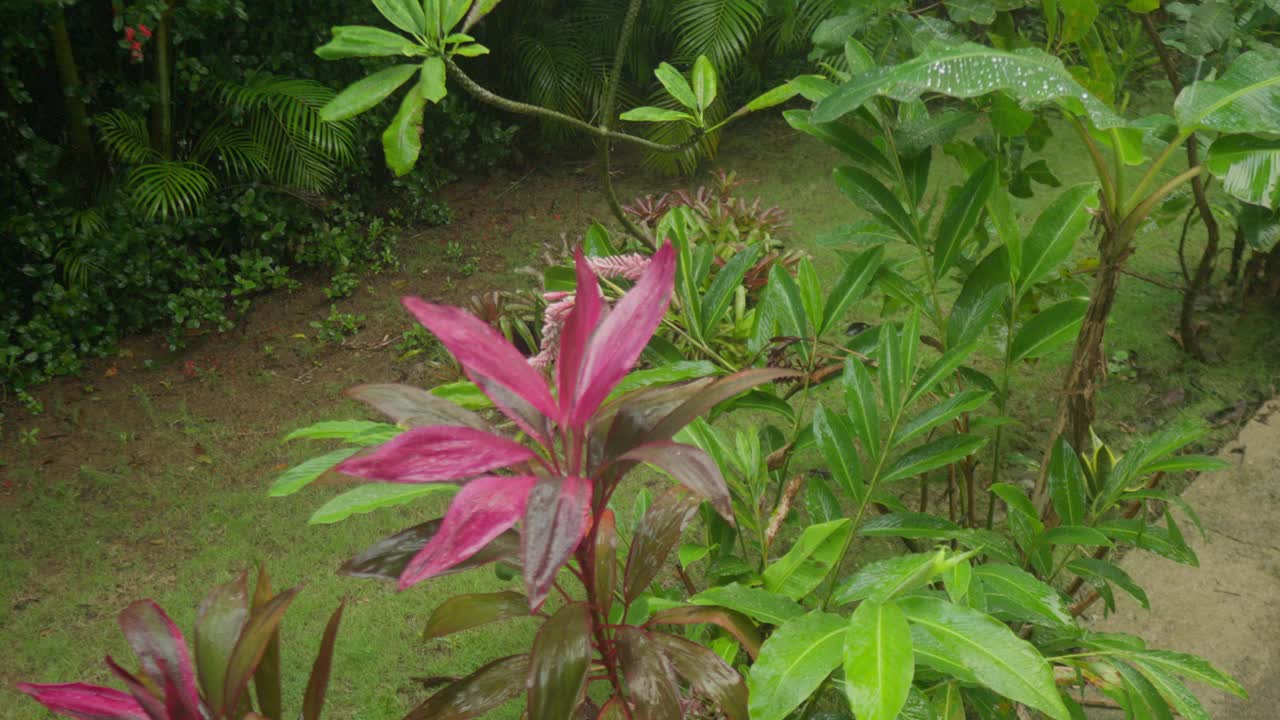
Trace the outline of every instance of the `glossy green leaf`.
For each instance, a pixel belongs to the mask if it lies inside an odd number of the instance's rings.
[[[815,333],[819,333],[824,323],[824,292],[813,263],[809,258],[802,258],[797,265],[797,279],[802,306],[806,316]]]
[[[356,453],[361,448],[351,447],[338,449],[320,456],[309,459],[287,470],[276,479],[269,491],[270,497],[280,497],[292,494],[319,478],[338,464]]]
[[[629,122],[668,122],[679,121],[694,122],[693,116],[684,112],[649,106],[642,106],[626,111],[620,115],[620,119]]]
[[[427,90],[426,83],[421,79],[413,85],[403,99],[398,111],[382,135],[382,143],[387,164],[399,177],[406,174],[414,167],[421,151],[422,121]]]
[[[852,530],[851,521],[843,518],[837,521],[808,526],[786,554],[770,563],[762,574],[765,590],[798,600],[809,595],[825,580],[840,558]]]
[[[750,717],[754,720],[783,720],[814,692],[832,671],[841,666],[847,622],[837,615],[816,611],[789,621],[778,627],[763,645],[760,656],[752,666],[748,679]]]
[[[423,34],[427,28],[422,6],[418,0],[372,0],[373,4],[386,19],[401,30],[413,34]]]
[[[1257,51],[1251,51],[1238,56],[1221,76],[1212,80],[1202,80],[1185,87],[1175,101],[1174,114],[1180,129],[1184,133],[1207,130],[1228,134],[1280,133],[1280,117],[1274,110],[1280,106],[1280,59]]]
[[[986,444],[987,440],[984,436],[961,434],[943,436],[907,451],[891,463],[881,478],[881,482],[888,483],[914,477],[935,469],[957,462],[979,450]]]
[[[880,427],[881,423],[878,402],[870,375],[861,359],[851,357],[846,359],[843,374],[844,394],[848,416],[861,442],[869,463],[877,463],[881,452]]]
[[[700,112],[706,110],[717,97],[717,77],[715,69],[705,55],[700,55],[694,63],[691,76],[692,80],[692,89],[695,99],[697,108]]]
[[[530,717],[546,720],[572,720],[575,711],[585,692],[591,657],[591,617],[588,607],[579,602],[566,605],[544,622],[536,636],[528,659],[527,706]]]
[[[878,220],[896,231],[901,239],[918,246],[920,241],[910,217],[897,197],[875,177],[861,169],[850,166],[839,167],[835,172],[836,183],[841,192],[861,208]]]
[[[426,58],[422,66],[421,77],[423,85],[423,96],[425,100],[434,103],[440,102],[447,95],[446,80],[446,71],[443,59],[437,56]]]
[[[1182,564],[1198,567],[1198,560],[1195,554],[1180,538],[1176,538],[1166,529],[1146,523],[1142,518],[1129,519],[1107,520],[1098,524],[1097,528],[1117,543],[1125,543],[1153,553]]]
[[[1070,256],[1077,240],[1087,232],[1090,218],[1089,208],[1097,201],[1097,183],[1087,183],[1074,186],[1060,193],[1040,214],[1023,241],[1018,276],[1019,296],[1023,295],[1043,279]]]
[[[525,680],[530,668],[530,660],[528,655],[516,655],[493,661],[471,674],[441,689],[409,713],[403,720],[470,720],[481,716],[517,697],[525,688]]]
[[[692,111],[697,111],[699,106],[695,93],[681,73],[668,63],[662,62],[654,73],[657,78],[670,95],[686,108]]]
[[[420,68],[416,64],[401,64],[389,67],[368,76],[350,85],[320,109],[320,118],[327,122],[334,122],[353,117],[378,105],[406,82]]]
[[[944,518],[924,513],[899,512],[882,515],[864,523],[857,534],[874,537],[895,537],[947,539],[960,530],[960,526]]]
[[[385,423],[361,420],[343,420],[339,421],[322,421],[293,431],[284,437],[285,442],[302,439],[313,440],[335,439],[356,444],[380,444],[402,430],[396,426]],[[377,438],[370,443],[365,438]]]
[[[935,279],[943,278],[962,251],[963,244],[972,232],[987,200],[994,188],[999,177],[995,161],[988,161],[967,179],[958,191],[949,196],[941,218],[935,243],[932,269]]]
[[[781,304],[781,316],[784,320],[784,332],[803,338],[808,334],[809,319],[805,310],[798,283],[786,269],[780,264],[772,264],[769,275],[769,285],[775,301]]]
[[[1049,627],[1068,627],[1073,625],[1073,619],[1061,595],[1057,590],[1017,567],[994,563],[981,565],[974,570],[975,577],[981,580],[990,612],[1001,614],[1007,618]]]
[[[865,296],[883,261],[884,257],[883,247],[874,247],[855,255],[848,257],[845,268],[827,296],[826,301],[821,313],[822,320],[818,333],[822,335],[830,331],[835,324],[843,320],[846,312],[857,302]]]
[[[845,635],[843,662],[846,694],[851,709],[858,720],[895,720],[906,702],[914,675],[914,659],[910,628],[902,611],[893,603],[880,604],[869,600],[859,605],[850,618]]]
[[[760,588],[743,586],[735,582],[727,585],[710,588],[689,598],[691,603],[704,606],[721,606],[743,614],[759,622],[775,625],[780,625],[803,614],[803,608],[792,599]]]
[[[862,469],[854,443],[854,431],[851,423],[847,416],[828,411],[824,405],[819,405],[814,414],[813,427],[816,444],[825,461],[827,470],[831,473],[833,478],[851,499],[858,502],[865,496],[866,490],[862,477]]]
[[[894,173],[894,166],[874,144],[860,135],[854,128],[842,123],[813,123],[810,112],[805,110],[788,110],[783,113],[783,117],[792,128],[810,135],[839,150],[851,159],[861,164],[877,168],[886,173]]]
[[[949,397],[939,403],[928,408],[905,423],[894,437],[896,442],[903,443],[942,424],[953,421],[963,414],[973,411],[986,404],[993,395],[989,392],[966,390]]]
[[[949,46],[936,46],[922,55],[895,66],[885,67],[856,77],[838,88],[814,107],[813,116],[815,122],[831,122],[857,109],[877,94],[891,94],[898,98],[930,92],[958,98],[974,97],[1001,90],[1025,105],[1056,103],[1074,114],[1088,116],[1095,127],[1105,128],[1120,126],[1125,122],[1102,102],[1079,85],[1057,57],[1036,49],[1023,49],[1010,52],[971,43]]]
[[[215,713],[221,712],[225,689],[225,675],[228,661],[249,615],[249,599],[247,587],[247,573],[242,573],[236,580],[216,587],[199,603],[195,626],[194,659],[203,696],[209,699]]]
[[[332,28],[333,37],[328,43],[316,49],[315,54],[326,61],[356,57],[371,57],[401,55],[410,56],[419,54],[422,49],[415,42],[404,36],[380,28],[365,26],[337,26]]]
[[[1013,340],[1011,353],[1013,362],[1042,356],[1072,339],[1078,333],[1088,306],[1088,300],[1080,298],[1072,298],[1061,302],[1046,309],[1025,323],[1018,331]]]
[[[1130,594],[1144,608],[1149,608],[1149,602],[1145,592],[1130,576],[1117,566],[1107,561],[1091,558],[1081,558],[1069,562],[1066,567],[1070,571],[1083,578],[1095,587],[1101,584],[1110,583]]]
[[[625,599],[630,602],[644,592],[657,575],[680,540],[684,528],[697,509],[698,501],[680,488],[669,488],[646,511],[632,538],[623,581]]]
[[[1258,138],[1246,136],[1229,136],[1217,139],[1209,148],[1206,167],[1221,180],[1223,188],[1226,192],[1247,203],[1273,209],[1280,208],[1280,140]]]
[[[494,622],[517,617],[525,617],[529,615],[528,599],[522,594],[511,590],[492,593],[457,595],[449,598],[434,611],[428,621],[424,633],[424,639],[433,639]]]
[[[367,513],[382,508],[402,505],[429,495],[450,494],[457,491],[457,486],[447,484],[368,483],[335,497],[316,510],[309,520],[309,524],[327,524],[339,522],[355,514]]]
[[[868,600],[879,603],[885,603],[909,591],[930,583],[942,569],[942,551],[932,553],[906,554],[870,563],[860,569],[835,592],[834,600],[837,605],[844,605],[860,600]]]
[[[748,112],[752,112],[777,106],[790,100],[799,92],[793,83],[788,82],[765,91],[748,102],[744,107]]]
[[[1047,478],[1050,496],[1055,511],[1065,525],[1078,525],[1085,520],[1088,498],[1086,497],[1087,487],[1078,455],[1061,435],[1056,442],[1051,455]]]
[[[1004,624],[979,611],[930,597],[913,596],[900,599],[899,604],[911,624],[924,630],[980,683],[1013,700],[1039,710],[1056,720],[1070,720],[1068,712],[1059,696],[1052,669],[1034,646],[1018,637]]]
[[[1108,547],[1112,546],[1111,540],[1099,531],[1089,527],[1064,525],[1048,529],[1042,537],[1043,542],[1053,545],[1065,545],[1099,547]]]
[[[736,289],[740,286],[747,271],[756,263],[761,251],[761,245],[751,245],[737,253],[717,271],[713,280],[701,301],[701,326],[706,333],[711,333],[716,324],[723,318],[733,300]]]

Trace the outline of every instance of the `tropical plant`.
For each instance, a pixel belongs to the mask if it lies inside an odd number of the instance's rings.
[[[194,641],[191,645],[161,607],[152,600],[135,601],[119,614],[119,625],[140,663],[140,671],[134,674],[108,656],[107,665],[129,692],[80,683],[48,684],[19,683],[18,688],[55,713],[77,718],[176,720],[283,718],[279,628],[289,607],[300,589],[296,587],[274,595],[266,571],[262,569],[251,594],[245,572],[232,582],[213,588],[200,604],[197,615]],[[319,719],[327,696],[335,644],[343,609],[341,604],[330,617],[308,679],[298,716],[306,720]]]

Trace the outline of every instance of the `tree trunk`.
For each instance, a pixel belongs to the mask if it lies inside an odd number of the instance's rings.
[[[173,127],[171,41],[172,3],[168,3],[154,34],[155,48],[155,78],[158,90],[158,101],[152,108],[152,120],[151,124],[152,144],[167,161],[173,159],[173,146],[174,142]]]
[[[1077,452],[1085,452],[1090,443],[1090,429],[1094,418],[1097,383],[1105,367],[1104,341],[1107,323],[1114,304],[1122,267],[1129,254],[1127,244],[1119,236],[1116,228],[1106,227],[1099,243],[1099,262],[1094,289],[1079,333],[1076,340],[1071,363],[1064,383],[1062,409],[1060,413],[1058,435],[1063,433]]]
[[[81,81],[66,23],[65,11],[61,5],[55,5],[53,11],[53,23],[50,29],[58,75],[64,100],[71,146],[78,166],[84,169],[82,179],[93,178],[96,174],[97,162],[95,148],[90,130],[90,121],[86,105],[79,95]]]
[[[1246,240],[1243,227],[1237,223],[1235,230],[1229,270],[1227,279],[1229,284],[1236,287],[1240,281],[1240,276],[1243,257],[1246,244]]]

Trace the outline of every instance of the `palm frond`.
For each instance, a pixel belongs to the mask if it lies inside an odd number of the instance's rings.
[[[590,119],[594,106],[590,99],[592,87],[600,84],[599,68],[572,29],[562,26],[548,26],[537,36],[522,34],[515,38],[515,67],[520,85],[527,89],[529,101],[581,119]],[[567,131],[562,125],[548,123],[542,128],[549,137],[562,137]]]
[[[765,14],[762,0],[682,0],[676,7],[671,21],[678,41],[677,54],[680,59],[690,62],[699,55],[706,55],[713,63],[721,76],[728,76],[734,71],[761,27]]]
[[[269,168],[261,146],[247,129],[227,123],[219,123],[209,128],[199,139],[192,152],[191,159],[196,162],[207,164],[216,157],[221,161],[228,173],[242,178],[269,172]]]
[[[783,55],[807,48],[818,25],[824,20],[834,16],[838,11],[841,3],[837,0],[800,0],[794,3],[787,3],[784,13],[769,18],[763,33],[773,54]]]
[[[134,204],[150,218],[190,214],[217,184],[216,176],[204,165],[196,162],[176,161],[161,161],[139,165],[131,170],[128,185],[128,192]]]
[[[104,145],[111,154],[124,163],[137,164],[159,159],[159,154],[151,147],[149,134],[144,119],[138,116],[121,110],[113,110],[97,116],[94,121],[98,128],[99,135]]]

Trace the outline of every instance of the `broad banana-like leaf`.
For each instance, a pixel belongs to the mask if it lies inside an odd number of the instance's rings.
[[[1180,130],[1184,133],[1206,130],[1231,134],[1266,133],[1280,133],[1280,61],[1259,52],[1246,52],[1236,59],[1219,79],[1201,81],[1184,88],[1175,101],[1174,112]]]
[[[1230,194],[1247,203],[1273,209],[1280,209],[1280,140],[1243,136],[1226,136],[1217,140],[1210,148],[1206,165],[1209,170],[1222,181],[1223,189]],[[1280,111],[1279,105],[1275,111]]]
[[[874,96],[883,95],[902,100],[913,99],[924,93],[934,93],[961,98],[974,97],[1001,90],[1025,105],[1056,103],[1072,114],[1087,116],[1094,126],[1103,129],[1122,126],[1126,122],[1102,101],[1090,93],[1075,80],[1058,58],[1036,49],[1023,49],[1010,52],[970,43],[934,48],[915,58],[898,65],[881,68],[858,76],[838,88],[814,107],[812,122],[831,122],[857,109]]]

